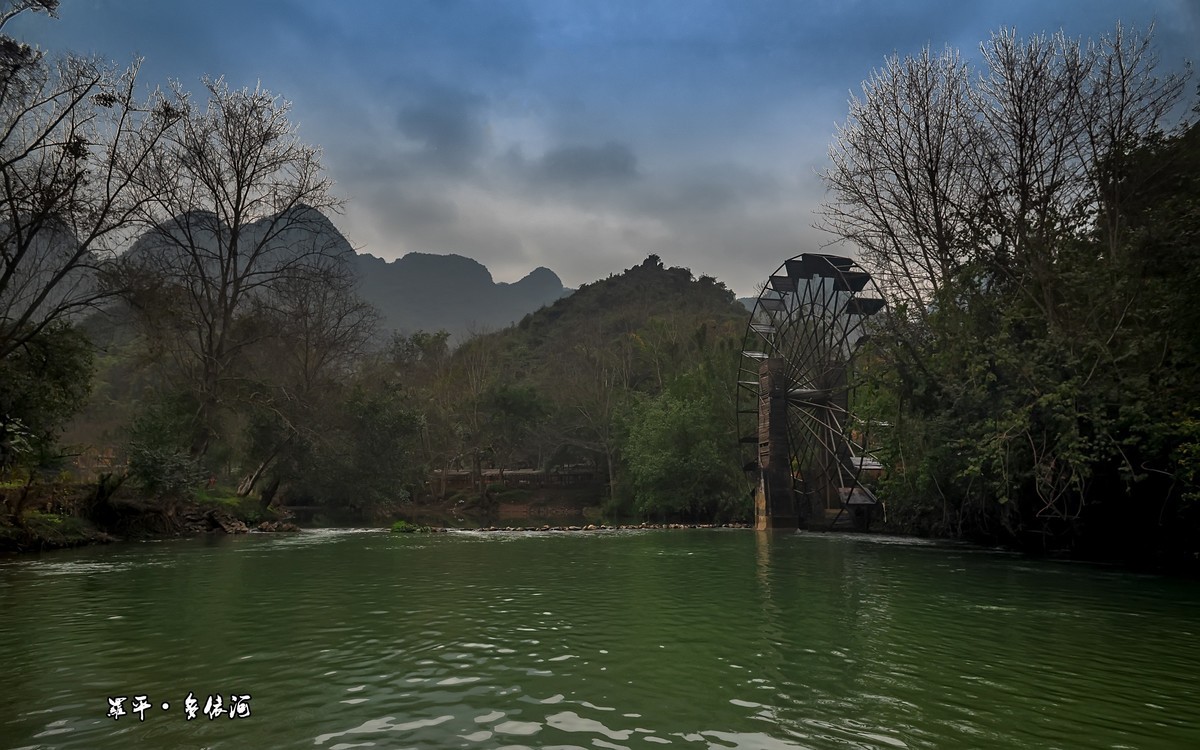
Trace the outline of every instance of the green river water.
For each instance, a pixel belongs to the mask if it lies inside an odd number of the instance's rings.
[[[704,530],[410,535],[330,530],[118,545],[0,561],[0,748],[693,748],[1200,748],[1200,584],[1079,564],[1032,561],[1013,555],[878,537],[758,534],[748,530]],[[241,715],[204,716],[211,694]],[[109,699],[122,697],[125,716],[109,718]],[[196,719],[186,718],[188,693],[196,700]],[[134,712],[136,695],[152,707]]]

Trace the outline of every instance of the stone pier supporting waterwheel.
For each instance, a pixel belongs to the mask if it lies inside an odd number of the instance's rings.
[[[780,358],[771,358],[762,362],[759,372],[758,457],[760,479],[755,498],[755,528],[760,530],[775,529],[796,529],[799,525],[796,498],[794,492],[788,445],[787,422],[787,382],[784,370],[784,361]]]

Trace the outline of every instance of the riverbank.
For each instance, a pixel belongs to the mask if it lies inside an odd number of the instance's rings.
[[[150,499],[118,480],[108,479],[88,484],[52,483],[0,488],[0,554],[19,554],[132,540],[190,537],[211,534],[299,531],[301,526],[361,524],[385,527],[399,517],[431,531],[471,530],[490,533],[525,531],[573,532],[640,529],[750,528],[749,524],[614,522],[601,516],[601,496],[592,488],[575,488],[554,492],[538,490],[510,490],[493,493],[486,505],[467,504],[453,498],[376,509],[371,515],[329,507],[310,512],[284,507],[263,508],[259,501],[216,488],[206,489],[190,499]]]
[[[283,532],[345,526],[386,528],[399,519],[429,531],[526,532],[579,532],[621,530],[752,528],[748,523],[697,523],[655,522],[608,518],[603,514],[602,497],[592,488],[576,488],[566,491],[512,490],[490,493],[487,504],[464,503],[454,498],[373,507],[370,512],[324,507],[306,513],[302,507],[264,507],[257,498],[238,498],[233,492],[219,488],[200,490],[192,499],[152,499],[116,480],[85,484],[52,483],[0,488],[0,556],[128,541],[260,532]],[[1035,557],[1118,564],[1132,570],[1196,577],[1200,575],[1200,558],[1152,555],[1135,556],[1082,554],[1079,550],[1057,550],[999,545]],[[872,530],[902,536],[933,538],[885,524]],[[984,548],[998,546],[985,540],[973,541]]]
[[[76,547],[120,541],[117,537],[100,530],[84,519],[59,514],[36,512],[25,513],[19,524],[10,517],[0,519],[0,554],[14,554]]]
[[[0,554],[18,554],[142,539],[190,537],[211,533],[244,533],[254,529],[265,531],[299,530],[283,518],[262,510],[257,501],[219,492],[205,491],[190,499],[148,499],[117,480],[105,479],[93,484],[51,483],[0,487]]]

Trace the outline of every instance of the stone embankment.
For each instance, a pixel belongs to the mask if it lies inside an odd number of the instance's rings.
[[[289,522],[271,521],[263,521],[256,527],[257,531],[264,532],[299,532],[301,529],[295,524]]]
[[[301,529],[293,523],[276,521],[263,521],[252,529],[243,521],[228,511],[221,509],[202,510],[197,507],[186,511],[180,516],[183,526],[182,533],[189,535],[199,535],[207,533],[220,532],[228,534],[240,534],[252,531],[267,532],[297,532]]]

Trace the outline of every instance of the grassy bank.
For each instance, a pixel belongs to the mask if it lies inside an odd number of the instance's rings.
[[[278,521],[273,514],[264,513],[255,499],[237,497],[232,491],[215,488],[199,491],[188,497],[149,497],[118,480],[107,478],[94,483],[55,483],[0,486],[0,553],[24,553],[133,539],[191,536],[207,533],[241,533],[264,522]]]

